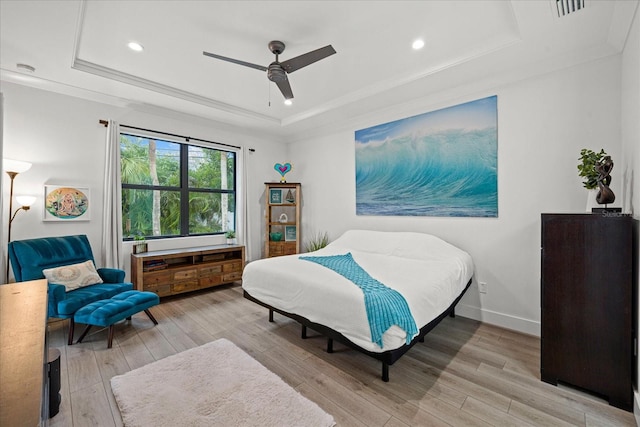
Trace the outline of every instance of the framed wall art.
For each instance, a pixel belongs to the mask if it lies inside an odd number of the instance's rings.
[[[285,226],[285,241],[296,241],[297,239],[297,230],[296,226]]]
[[[393,216],[487,217],[498,217],[497,159],[497,95],[484,98],[360,130],[355,132],[356,198],[356,215]]]
[[[86,187],[81,187],[58,185],[44,185],[44,221],[86,221],[90,220],[91,209],[90,200],[90,190]]]
[[[283,202],[282,189],[270,189],[269,192],[269,203],[272,204],[282,204]]]

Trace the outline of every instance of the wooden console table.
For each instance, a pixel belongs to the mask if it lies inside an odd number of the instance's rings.
[[[45,393],[46,385],[46,338],[47,316],[47,280],[38,280],[0,285],[0,426],[40,426],[47,418]]]
[[[245,247],[240,245],[216,245],[211,246],[147,252],[131,255],[131,267],[133,286],[138,290],[155,292],[161,297],[212,287],[233,282],[242,278],[245,256]]]

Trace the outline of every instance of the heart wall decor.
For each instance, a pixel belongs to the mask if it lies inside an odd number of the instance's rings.
[[[292,165],[288,162],[283,164],[279,163],[274,164],[274,168],[281,176],[280,182],[284,183],[286,182],[285,175],[292,170]]]

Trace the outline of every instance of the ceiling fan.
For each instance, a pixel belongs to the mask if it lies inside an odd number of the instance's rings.
[[[335,49],[330,45],[317,49],[282,62],[279,62],[279,55],[285,50],[285,44],[280,41],[271,41],[268,45],[271,52],[275,54],[275,60],[267,67],[203,51],[203,55],[215,58],[267,72],[267,76],[270,81],[275,82],[285,98],[290,99],[294,98],[290,84],[286,75],[302,68],[336,53]]]

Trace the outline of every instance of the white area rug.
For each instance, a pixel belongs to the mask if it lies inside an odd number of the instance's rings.
[[[282,379],[267,369],[227,339],[221,339],[160,360],[111,379],[111,386],[125,426],[129,427],[170,426],[311,426],[315,427],[335,425],[333,417],[285,383]]]

